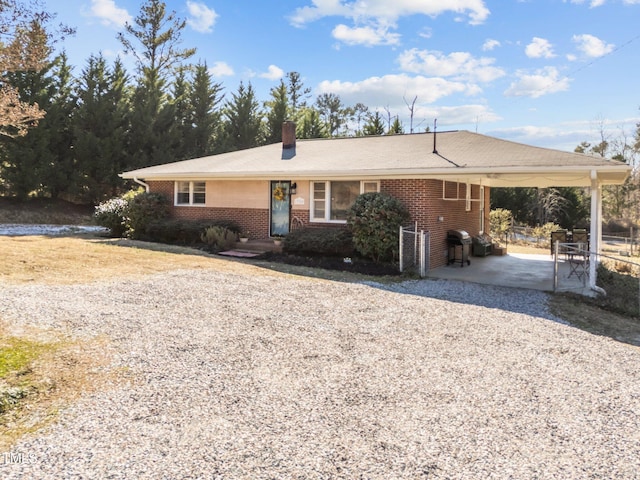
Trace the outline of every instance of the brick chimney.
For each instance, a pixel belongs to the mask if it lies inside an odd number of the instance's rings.
[[[291,121],[284,121],[282,127],[282,160],[289,160],[294,158],[296,154],[296,126],[295,122]]]

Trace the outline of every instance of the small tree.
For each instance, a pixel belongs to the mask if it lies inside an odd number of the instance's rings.
[[[347,222],[353,233],[353,240],[356,250],[362,255],[370,258],[377,262],[385,260],[397,259],[399,251],[399,227],[410,219],[409,213],[401,202],[395,198],[382,193],[366,193],[358,196],[348,215]]]
[[[504,240],[506,244],[507,235],[512,226],[513,220],[512,211],[501,208],[490,211],[490,223],[491,233],[495,235],[500,240]]]

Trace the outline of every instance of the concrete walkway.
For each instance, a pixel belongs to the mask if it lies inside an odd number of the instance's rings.
[[[502,256],[470,257],[471,265],[462,267],[458,264],[441,267],[430,271],[428,277],[433,278],[457,280],[473,282],[482,284],[513,287],[546,291],[553,291],[553,280],[554,264],[552,256],[542,254],[523,254],[513,253]],[[570,276],[569,263],[560,259],[558,267],[558,291],[568,291],[586,294],[590,291],[588,277],[584,283],[575,274]]]

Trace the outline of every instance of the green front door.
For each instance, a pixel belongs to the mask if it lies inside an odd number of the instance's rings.
[[[290,193],[291,181],[271,181],[271,206],[270,235],[272,236],[289,234],[290,228],[290,209],[291,205],[290,200]]]

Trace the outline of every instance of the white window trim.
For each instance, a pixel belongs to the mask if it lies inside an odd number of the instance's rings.
[[[337,179],[335,180],[326,180],[310,181],[310,223],[320,223],[343,224],[347,224],[346,220],[334,220],[330,219],[331,213],[330,204],[331,206],[331,193],[330,186],[332,181],[352,181],[345,179],[346,180]],[[314,184],[323,182],[325,185],[325,217],[322,219],[315,218]],[[380,192],[380,182],[376,180],[360,180],[360,194],[364,193],[364,185],[367,183],[376,183],[376,192]]]
[[[181,183],[186,183],[187,181],[174,181],[174,206],[181,206],[202,207],[206,207],[206,182],[202,181],[188,181],[189,184],[189,203],[178,203],[179,185]],[[205,183],[205,203],[194,203],[194,183]]]
[[[480,234],[484,234],[485,228],[485,191],[484,186],[480,186],[480,202],[479,206],[480,206],[479,210],[480,220],[479,218],[480,228]]]
[[[465,195],[465,211],[469,213],[472,209],[472,205],[471,200],[472,202],[471,191],[471,184],[467,182],[466,184]]]

